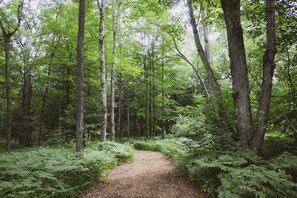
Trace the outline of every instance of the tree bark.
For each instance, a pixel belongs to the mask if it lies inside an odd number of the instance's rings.
[[[267,44],[266,51],[263,58],[263,70],[262,85],[259,109],[258,113],[258,117],[257,134],[255,138],[253,148],[257,154],[260,154],[264,140],[266,130],[266,126],[268,121],[269,115],[269,106],[271,97],[272,85],[273,75],[275,66],[274,62],[276,50],[275,43],[276,40],[275,35],[275,0],[266,0],[266,14]]]
[[[248,73],[245,52],[242,29],[240,21],[240,0],[221,0],[222,7],[224,12],[224,17],[227,29],[228,43],[231,70],[233,90],[233,97],[235,109],[236,117],[236,129],[239,135],[241,145],[246,146],[250,146],[253,137],[254,131],[254,127],[252,118],[249,91],[249,86]]]
[[[193,9],[192,4],[192,0],[187,0],[190,19],[190,23],[192,28],[194,38],[197,51],[200,57],[206,71],[208,83],[208,86],[212,96],[212,98],[215,102],[217,107],[218,113],[219,116],[225,126],[228,130],[232,131],[232,128],[229,122],[223,105],[223,101],[221,93],[220,87],[216,79],[213,71],[211,67],[210,63],[204,50],[201,43],[197,28],[196,21],[194,17]]]
[[[106,137],[107,119],[107,91],[106,72],[105,60],[104,43],[104,36],[105,38],[104,28],[105,4],[105,0],[101,0],[101,3],[99,3],[99,0],[97,0],[99,12],[100,12],[100,25],[99,29],[100,37],[99,41],[100,55],[100,69],[101,89],[101,132],[100,136],[102,142],[106,141]]]
[[[78,153],[82,153],[84,148],[83,147],[83,108],[84,110],[83,103],[83,94],[84,74],[84,70],[83,72],[84,64],[84,35],[85,13],[85,0],[80,0],[79,3],[79,16],[78,31],[77,52],[77,73],[76,94],[76,152]]]

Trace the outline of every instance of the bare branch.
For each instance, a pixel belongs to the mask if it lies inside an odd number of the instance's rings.
[[[169,46],[168,46],[171,50],[172,51],[178,56],[188,63],[191,66],[195,73],[197,77],[204,89],[206,96],[209,96],[208,91],[205,84],[202,79],[202,78],[199,73],[197,69],[192,62],[188,60],[186,56],[179,50],[177,43],[173,35],[169,32],[167,32],[171,37],[174,43],[175,48],[177,52],[176,52]],[[169,42],[165,39],[165,40],[167,43]]]
[[[19,4],[17,9],[18,15],[18,23],[14,30],[10,33],[12,35],[18,30],[22,19],[21,16],[23,8],[24,2],[24,0],[22,0],[20,4]]]

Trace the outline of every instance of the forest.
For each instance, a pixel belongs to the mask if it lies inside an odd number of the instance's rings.
[[[262,198],[297,197],[297,4],[295,0],[78,0],[0,0],[0,186],[0,197],[80,197],[88,190],[108,177],[107,170],[134,160],[137,150],[155,151],[162,153],[172,160],[175,167],[208,197],[258,197]]]

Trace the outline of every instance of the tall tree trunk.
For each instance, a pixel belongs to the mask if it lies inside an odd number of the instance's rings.
[[[123,100],[122,85],[122,75],[120,72],[119,77],[119,125],[118,123],[119,127],[119,138],[120,142],[122,142],[123,132],[123,124],[122,120],[123,106]]]
[[[78,153],[82,153],[84,148],[83,147],[83,96],[84,74],[83,67],[84,69],[84,35],[85,13],[85,0],[80,0],[79,3],[79,16],[78,31],[77,52],[77,73],[76,94],[76,152]]]
[[[148,139],[149,135],[149,106],[148,108],[149,98],[148,94],[149,90],[149,82],[148,73],[149,75],[148,69],[147,52],[146,45],[144,42],[143,46],[144,46],[143,64],[144,73],[145,89],[145,94],[144,115],[144,126],[143,135],[147,137]],[[146,37],[145,33],[143,41],[145,41]]]
[[[129,92],[127,92],[127,137],[129,140],[130,136],[130,112],[129,97]]]
[[[162,69],[162,123],[161,121],[162,125],[162,138],[165,139],[165,118],[164,120],[165,112],[164,114],[165,108],[165,96],[164,81],[164,64],[165,66],[164,59],[164,47],[162,47],[161,63]],[[164,40],[163,38],[162,44],[164,44]]]
[[[99,41],[100,55],[100,69],[101,89],[101,132],[100,136],[102,142],[106,141],[106,137],[107,119],[107,91],[106,72],[105,58],[104,45],[104,39],[105,35],[104,31],[105,4],[105,0],[101,0],[101,3],[97,0],[99,12],[100,12],[100,25],[99,29],[100,37]]]
[[[276,41],[275,34],[275,0],[266,0],[266,14],[267,44],[266,51],[263,58],[263,70],[262,85],[258,117],[257,134],[255,138],[253,148],[257,154],[260,154],[264,140],[266,130],[266,126],[268,121],[269,115],[269,107],[271,96],[273,75],[275,66],[274,61],[276,51],[275,42]]]
[[[190,18],[190,22],[192,29],[194,37],[196,48],[199,55],[206,71],[208,82],[208,86],[212,96],[212,98],[215,102],[218,110],[218,114],[223,123],[228,130],[232,131],[232,128],[230,124],[226,115],[225,109],[223,105],[223,101],[221,93],[220,87],[215,77],[214,73],[212,69],[206,53],[205,52],[202,46],[198,32],[196,22],[193,11],[192,2],[192,0],[187,0],[188,5],[188,9]]]
[[[6,151],[10,151],[11,149],[11,138],[12,118],[11,113],[12,115],[11,104],[12,104],[11,99],[11,92],[10,73],[10,40],[11,36],[10,35],[6,35],[3,31],[4,44],[5,50],[5,72],[6,90]]]
[[[6,30],[3,23],[1,19],[0,20],[0,27],[2,31],[3,41],[4,39],[5,57],[5,72],[6,92],[6,143],[5,147],[6,151],[10,151],[11,149],[11,143],[12,123],[12,107],[11,94],[10,73],[10,46],[11,38],[16,32],[19,28],[21,21],[21,15],[23,7],[23,0],[22,0],[18,6],[17,7],[17,19],[18,19],[16,27],[12,31]]]
[[[113,32],[113,61],[111,67],[111,77],[110,96],[110,118],[111,136],[111,140],[114,141],[115,141],[115,122],[114,118],[115,114],[114,112],[115,106],[114,92],[115,82],[114,84],[115,78],[115,69],[116,53],[117,35],[118,24],[119,24],[120,11],[121,1],[119,4],[116,13],[115,7],[115,3],[113,0],[113,22],[112,26]]]
[[[250,99],[249,92],[249,84],[247,67],[243,37],[242,27],[240,21],[240,0],[221,0],[222,7],[224,12],[224,17],[227,29],[228,43],[231,70],[233,90],[233,97],[235,109],[236,117],[236,127],[239,137],[241,145],[246,146],[250,146],[254,133],[254,129],[251,111]]]
[[[20,145],[27,146],[31,146],[32,144],[32,136],[31,117],[31,102],[32,90],[31,77],[31,73],[28,59],[30,58],[26,56],[24,58],[24,71],[23,78],[24,82],[23,87],[23,126],[22,131],[20,135],[19,140]]]

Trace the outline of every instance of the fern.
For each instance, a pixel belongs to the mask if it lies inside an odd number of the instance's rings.
[[[257,197],[262,198],[297,197],[297,187],[289,173],[296,173],[297,169],[297,157],[289,153],[284,153],[270,160],[266,160],[256,155],[251,150],[235,146],[226,150],[221,150],[211,146],[211,144],[200,141],[196,141],[186,138],[173,138],[164,140],[148,140],[150,141],[141,140],[133,141],[135,148],[160,151],[171,157],[179,169],[188,174],[192,180],[200,185],[204,191],[222,198],[236,197],[241,198]]]
[[[9,154],[1,154],[0,161],[0,197],[15,197],[20,198],[41,197],[74,197],[76,196],[85,189],[97,183],[106,176],[106,170],[119,164],[133,159],[133,154],[132,149],[128,146],[115,143],[94,143],[85,150],[84,156],[76,156],[72,149],[74,148],[67,146],[54,148],[46,147],[38,149],[29,149]]]

